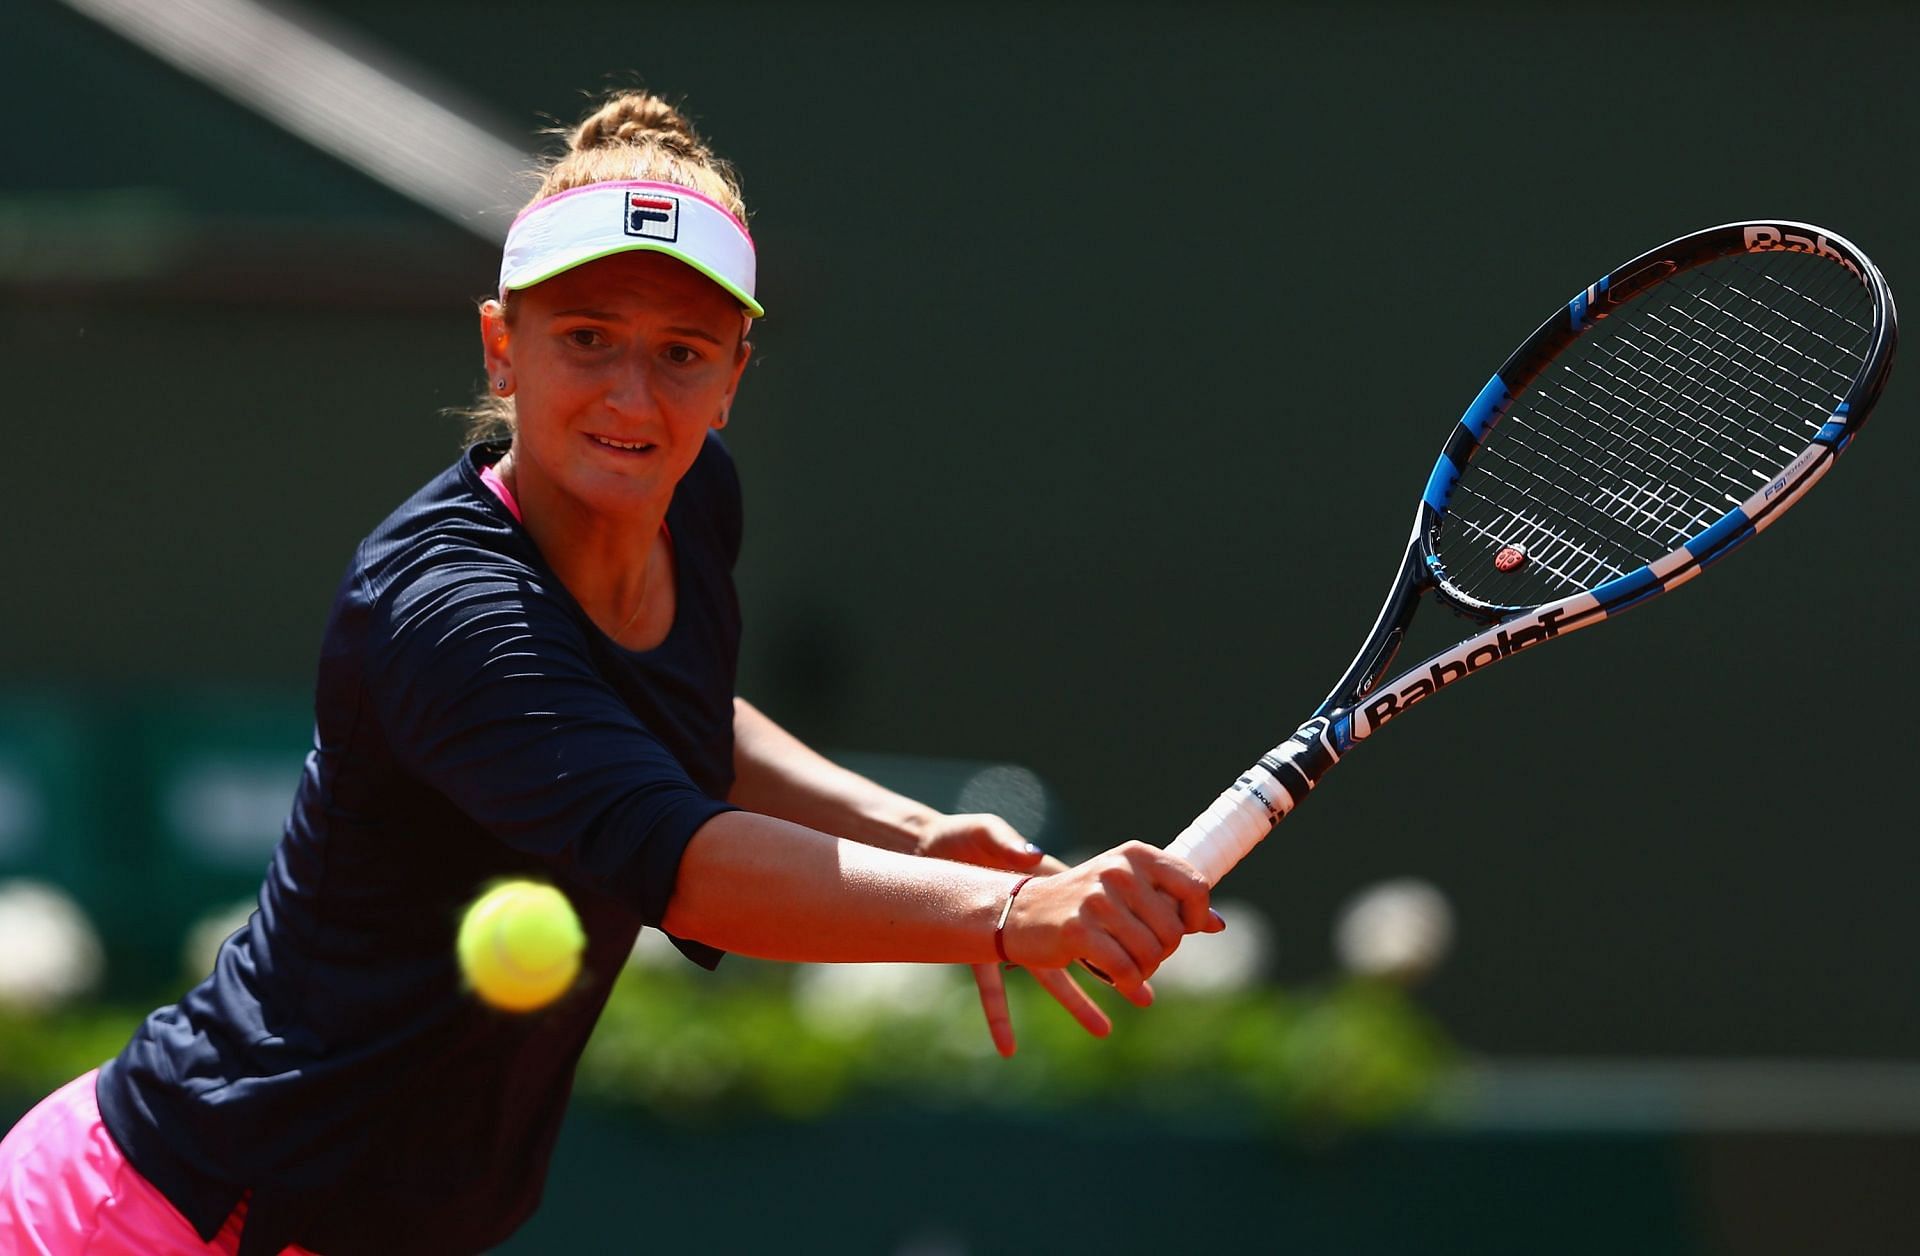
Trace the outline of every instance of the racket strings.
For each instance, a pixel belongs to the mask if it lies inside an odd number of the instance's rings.
[[[1761,476],[1755,464],[1773,461],[1769,450],[1792,457],[1819,426],[1807,428],[1805,411],[1790,408],[1778,398],[1746,385],[1734,373],[1746,365],[1732,355],[1717,351],[1706,359],[1694,358],[1689,361],[1697,370],[1697,399],[1709,401],[1722,409],[1712,418],[1714,435],[1722,439],[1720,466],[1707,468],[1717,477],[1701,481],[1710,486],[1719,481],[1724,493],[1743,488],[1744,477]],[[1676,337],[1687,334],[1685,329],[1673,327],[1656,318],[1649,320]],[[1744,406],[1749,421],[1743,428],[1735,425],[1733,413]],[[1844,393],[1845,378],[1830,396],[1835,401]],[[1745,491],[1731,497],[1734,504],[1745,499]],[[1797,436],[1801,445],[1786,444]]]
[[[1528,490],[1528,482],[1537,480],[1544,462],[1555,468],[1548,485],[1555,494],[1579,495],[1574,491],[1587,485],[1606,485],[1595,498],[1595,504],[1608,513],[1651,515],[1649,501],[1670,502],[1677,487],[1671,483],[1670,466],[1659,490],[1651,484],[1621,485],[1621,466],[1636,447],[1653,445],[1657,434],[1644,430],[1648,424],[1636,421],[1640,404],[1591,374],[1569,370],[1573,383],[1561,382],[1561,392],[1546,380],[1534,390],[1533,401],[1545,422],[1532,422],[1526,409],[1511,418],[1517,418],[1511,440],[1490,446],[1486,456],[1502,455],[1511,467],[1493,469],[1510,494],[1521,493],[1537,506],[1547,505],[1544,495]],[[1565,573],[1563,582],[1578,588],[1595,579],[1622,573],[1620,562],[1598,559],[1593,564]],[[1582,425],[1583,414],[1604,414],[1609,422],[1603,433]],[[1589,528],[1595,542],[1611,552],[1604,535]],[[1657,417],[1659,405],[1647,407]]]
[[[1810,339],[1817,339],[1828,348],[1825,357],[1817,356],[1799,343],[1783,340],[1741,318],[1742,324],[1778,344],[1778,355],[1757,365],[1773,367],[1779,375],[1791,375],[1806,387],[1800,397],[1819,396],[1831,392],[1835,400],[1845,392],[1859,366],[1865,361],[1865,354],[1837,344],[1814,328],[1790,318],[1786,320]],[[1777,408],[1787,415],[1787,421],[1779,425],[1784,434],[1797,435],[1796,421],[1804,416],[1786,407],[1779,394],[1769,395],[1712,364],[1707,364],[1707,371],[1736,390],[1744,390],[1749,398],[1767,407]],[[1736,368],[1741,365],[1721,345],[1709,345],[1710,353]],[[1728,293],[1759,305],[1760,299],[1728,284]],[[1685,330],[1665,325],[1656,315],[1651,321],[1666,326],[1671,335],[1685,335]],[[1730,307],[1725,313],[1738,319],[1738,312]],[[1821,374],[1819,378],[1805,374],[1805,370]],[[1755,417],[1768,418],[1763,409]],[[1859,328],[1863,336],[1870,329]]]
[[[1844,394],[1865,354],[1853,354],[1844,366],[1827,363],[1766,325],[1797,321],[1710,270],[1700,274],[1699,310],[1677,302],[1669,315],[1650,309],[1640,330],[1662,351],[1634,360],[1627,355],[1645,348],[1630,331],[1615,341],[1613,358],[1634,368],[1627,382],[1646,405],[1672,407],[1665,417],[1681,423],[1683,407],[1701,422],[1697,433],[1707,441],[1670,441],[1665,461],[1655,469],[1675,473],[1683,457],[1712,474],[1698,480],[1708,490],[1718,484],[1729,505],[1740,503],[1788,459],[1799,453]],[[1650,394],[1647,382],[1678,366],[1687,382],[1670,398]],[[1846,272],[1830,266],[1822,295],[1831,299],[1841,286],[1854,283]],[[1665,552],[1686,539],[1688,534],[1647,537]],[[1743,329],[1739,338],[1725,335],[1730,322]],[[1688,353],[1694,339],[1707,350],[1704,354]],[[1703,289],[1713,284],[1721,290],[1716,296]],[[1719,458],[1704,452],[1709,446],[1717,450]],[[1753,312],[1768,322],[1755,323]]]
[[[1572,550],[1572,563],[1542,562],[1540,570],[1556,577],[1567,592],[1619,575],[1650,555],[1632,540],[1659,540],[1658,553],[1670,549],[1722,511],[1711,503],[1739,482],[1736,473],[1702,454],[1699,447],[1674,441],[1674,429],[1688,413],[1707,416],[1706,429],[1724,442],[1734,432],[1723,415],[1718,423],[1701,405],[1701,390],[1716,392],[1697,358],[1692,364],[1696,389],[1662,388],[1663,374],[1672,368],[1671,341],[1656,337],[1644,344],[1625,337],[1612,348],[1604,371],[1572,371],[1581,386],[1564,389],[1576,407],[1607,419],[1601,428],[1585,432],[1585,443],[1552,442],[1560,453],[1550,483],[1555,490],[1566,492],[1570,476],[1592,488],[1573,495],[1601,517],[1581,519],[1578,511],[1566,511],[1596,543],[1593,547],[1565,543],[1565,529],[1549,529],[1555,536],[1543,538],[1536,519],[1514,519],[1532,538],[1537,554],[1542,540],[1563,540],[1559,548]],[[1529,505],[1540,505],[1543,494],[1528,492]]]
[[[1618,484],[1583,499],[1635,533],[1664,532],[1662,552],[1684,537],[1683,526],[1720,513],[1674,480],[1683,455],[1690,455],[1692,481],[1710,491],[1714,481],[1701,477],[1700,469],[1709,465],[1694,449],[1655,429],[1675,423],[1683,411],[1697,410],[1700,391],[1726,393],[1712,387],[1713,364],[1693,361],[1692,388],[1673,388],[1670,373],[1663,376],[1668,385],[1663,396],[1646,382],[1673,367],[1674,342],[1670,336],[1656,336],[1663,353],[1628,336],[1611,348],[1611,367],[1621,383],[1611,386],[1599,371],[1573,372],[1589,388],[1568,390],[1587,408],[1606,417],[1607,446],[1590,439],[1586,449],[1572,448],[1573,458],[1560,457],[1551,484],[1564,490],[1570,472],[1580,472],[1602,483],[1624,477],[1626,467],[1636,468],[1645,482]],[[1542,569],[1575,587],[1615,574],[1646,554],[1630,553],[1626,560],[1610,562],[1576,542],[1569,545],[1575,564],[1541,563]],[[1705,299],[1706,314],[1686,312],[1687,317],[1713,334],[1724,339],[1729,322],[1741,322],[1764,341],[1778,339],[1721,300]],[[1728,414],[1708,429],[1724,439],[1731,431]],[[1540,522],[1522,517],[1516,521],[1539,542]],[[1668,456],[1648,461],[1646,454],[1663,449]],[[1542,501],[1540,492],[1525,493],[1535,506]],[[1767,402],[1764,393],[1738,400]],[[1545,532],[1562,537],[1565,530],[1548,527]],[[1555,443],[1563,455],[1570,448],[1565,441]]]
[[[1742,408],[1750,408],[1749,419],[1764,420],[1766,409],[1779,404],[1776,399],[1749,388],[1745,397],[1733,391],[1742,387],[1738,379],[1709,359],[1687,354],[1678,336],[1687,334],[1654,314],[1647,315],[1648,324],[1668,330],[1668,338],[1651,332],[1647,344],[1623,342],[1614,349],[1608,372],[1596,372],[1590,379],[1575,368],[1571,373],[1582,378],[1611,403],[1629,409],[1643,406],[1653,419],[1673,425],[1685,420],[1687,411],[1706,425],[1718,448],[1666,441],[1635,452],[1657,460],[1665,452],[1664,461],[1644,469],[1670,479],[1686,474],[1713,499],[1742,484],[1741,472],[1753,463],[1755,426],[1737,427],[1735,417]],[[1662,391],[1660,373],[1671,370],[1678,361],[1692,371],[1692,387],[1679,392]],[[1729,354],[1718,353],[1734,370],[1742,365]],[[1670,430],[1645,433],[1656,440],[1671,435]],[[1652,345],[1671,350],[1666,358],[1654,354]],[[1725,381],[1729,388],[1716,387],[1715,378]]]
[[[1812,307],[1825,319],[1835,319],[1861,337],[1871,333],[1871,324],[1855,321],[1843,311],[1816,299],[1807,293],[1782,283],[1776,276],[1762,272],[1756,275],[1761,285],[1771,287],[1784,302],[1803,302]],[[1863,364],[1866,359],[1864,339],[1860,341],[1861,347],[1857,349],[1834,340],[1822,332],[1817,325],[1803,324],[1787,316],[1790,323],[1841,356]],[[1852,287],[1852,282],[1837,275],[1831,281],[1843,290]]]
[[[1750,493],[1742,474],[1754,474],[1755,464],[1775,465],[1754,421],[1775,422],[1775,409],[1789,418],[1779,429],[1799,445],[1775,447],[1790,456],[1799,452],[1850,382],[1851,372],[1835,372],[1831,381],[1815,380],[1779,360],[1802,352],[1750,318],[1734,297],[1747,301],[1765,318],[1769,309],[1739,288],[1710,273],[1699,276],[1702,284],[1719,284],[1721,295],[1697,292],[1693,303],[1673,301],[1671,310],[1645,309],[1638,323],[1610,341],[1595,345],[1609,370],[1582,369],[1578,362],[1567,368],[1630,413],[1641,407],[1652,426],[1663,428],[1645,448],[1615,443],[1624,464],[1639,452],[1643,470],[1670,477],[1682,472],[1683,459],[1702,488],[1739,489],[1736,503]],[[1781,397],[1778,379],[1773,392],[1751,383],[1771,366],[1781,367],[1808,387],[1791,391],[1792,402]],[[1670,547],[1685,537],[1649,537]],[[1744,330],[1746,340],[1727,334],[1732,323]],[[1698,426],[1690,433],[1682,428],[1690,419]],[[1845,273],[1832,268],[1842,283],[1849,281]],[[1819,417],[1805,427],[1810,413]]]
[[[1653,437],[1636,418],[1640,403],[1588,373],[1571,372],[1585,388],[1564,385],[1564,397],[1549,386],[1537,386],[1532,400],[1550,423],[1532,422],[1524,410],[1502,422],[1512,426],[1508,440],[1491,445],[1480,456],[1513,464],[1488,468],[1508,493],[1509,512],[1501,522],[1520,533],[1504,543],[1517,544],[1542,571],[1557,578],[1565,591],[1576,591],[1625,572],[1621,562],[1568,538],[1565,534],[1511,508],[1513,496],[1524,497],[1533,509],[1559,509],[1565,504],[1548,498],[1587,485],[1604,485],[1592,503],[1609,516],[1623,517],[1629,525],[1675,520],[1689,505],[1696,517],[1703,509],[1673,481],[1672,466],[1660,468],[1662,485],[1622,483],[1619,461],[1645,441],[1621,441],[1623,426],[1632,438]],[[1609,418],[1608,441],[1599,440],[1578,421],[1587,412],[1603,413]],[[1555,468],[1544,493],[1533,490],[1543,464]],[[1584,529],[1598,549],[1612,553],[1603,535],[1591,528]],[[1472,529],[1491,541],[1494,532],[1482,525]],[[1564,550],[1572,561],[1555,560]],[[1579,519],[1567,520],[1578,531]],[[1656,416],[1660,406],[1647,407]]]
[[[1792,386],[1779,377],[1790,376],[1816,395],[1835,386],[1843,389],[1864,356],[1833,346],[1843,358],[1851,360],[1846,370],[1830,359],[1824,360],[1799,344],[1779,337],[1743,318],[1731,299],[1724,307],[1710,298],[1702,297],[1706,306],[1738,321],[1758,337],[1771,342],[1777,352],[1770,358],[1762,356],[1753,366],[1773,369],[1777,382],[1791,390]],[[1711,363],[1704,363],[1708,372],[1762,404],[1784,408],[1782,398],[1742,381]],[[1719,344],[1708,344],[1710,355],[1737,366],[1734,356]],[[1759,304],[1759,299],[1741,289],[1726,285],[1728,296]],[[1788,318],[1791,324],[1809,336],[1831,346],[1831,341],[1805,325]],[[1655,315],[1651,320],[1677,336],[1687,330],[1666,323]],[[1814,378],[1807,371],[1825,373],[1829,378]]]
[[[1866,358],[1873,304],[1857,277],[1826,259],[1800,254],[1739,255],[1684,272],[1645,294],[1574,343],[1516,401],[1472,459],[1456,488],[1437,545],[1451,584],[1482,600],[1504,605],[1534,605],[1594,586],[1668,553],[1747,498],[1804,448],[1847,393]],[[1517,549],[1525,556],[1511,571],[1496,568],[1496,556]]]

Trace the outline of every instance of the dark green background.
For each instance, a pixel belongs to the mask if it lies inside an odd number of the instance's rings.
[[[746,176],[769,315],[730,433],[749,492],[744,690],[819,745],[1026,762],[1059,788],[1082,846],[1167,837],[1319,700],[1366,628],[1443,433],[1511,346],[1574,290],[1660,239],[1723,220],[1777,214],[1831,225],[1875,255],[1897,290],[1917,273],[1912,70],[1920,21],[1897,8],[1284,6],[675,6],[344,0],[322,7],[481,102],[501,131],[522,138],[615,73],[679,95]],[[1428,1001],[1467,1044],[1496,1052],[1910,1055],[1920,1050],[1907,789],[1914,393],[1899,369],[1867,435],[1790,520],[1686,593],[1480,679],[1356,756],[1221,893],[1257,899],[1275,918],[1282,978],[1324,972],[1332,913],[1355,888],[1390,874],[1432,878],[1459,909],[1459,948]],[[210,685],[276,697],[306,686],[333,585],[358,537],[457,449],[456,406],[480,384],[471,302],[492,284],[493,251],[46,0],[14,0],[0,17],[4,289],[7,615],[0,616],[0,684],[118,697]],[[70,255],[47,245],[59,223],[91,223]]]

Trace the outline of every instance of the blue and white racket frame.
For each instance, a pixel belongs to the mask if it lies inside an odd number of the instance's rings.
[[[1892,368],[1898,321],[1891,292],[1878,268],[1854,244],[1823,228],[1785,220],[1753,220],[1722,225],[1676,239],[1625,263],[1583,290],[1528,337],[1480,391],[1451,432],[1422,492],[1407,549],[1384,604],[1364,644],[1340,680],[1308,720],[1237,779],[1167,847],[1216,884],[1294,808],[1336,762],[1401,713],[1459,679],[1539,643],[1581,629],[1678,587],[1772,524],[1833,466],[1870,414]],[[1454,488],[1469,460],[1508,409],[1559,355],[1609,315],[1676,274],[1734,254],[1788,250],[1823,257],[1852,272],[1872,300],[1873,320],[1863,364],[1849,389],[1810,443],[1747,499],[1704,526],[1665,556],[1582,592],[1534,607],[1484,602],[1451,583],[1436,544]],[[1450,609],[1486,627],[1381,685],[1422,595],[1429,592]]]

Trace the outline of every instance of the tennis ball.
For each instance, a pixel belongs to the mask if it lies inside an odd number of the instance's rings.
[[[462,971],[474,991],[489,1004],[507,1011],[528,1012],[549,1004],[566,992],[578,974],[586,935],[566,895],[552,886],[518,879],[493,886],[467,909],[458,933],[457,950]]]

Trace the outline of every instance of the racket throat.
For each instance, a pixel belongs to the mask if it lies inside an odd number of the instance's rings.
[[[1334,719],[1327,716],[1316,716],[1305,723],[1286,740],[1261,757],[1256,766],[1283,789],[1291,804],[1274,816],[1275,822],[1311,790],[1321,777],[1340,758],[1334,744]],[[1334,716],[1343,716],[1346,712],[1335,712]]]
[[[1314,717],[1295,734],[1296,738],[1313,726],[1316,720],[1337,715],[1342,708],[1354,706],[1356,698],[1370,693],[1392,663],[1401,646],[1421,595],[1435,582],[1423,545],[1423,538],[1434,523],[1434,513],[1424,505],[1417,514],[1406,551],[1387,598],[1363,644],[1325,700],[1314,710]]]

